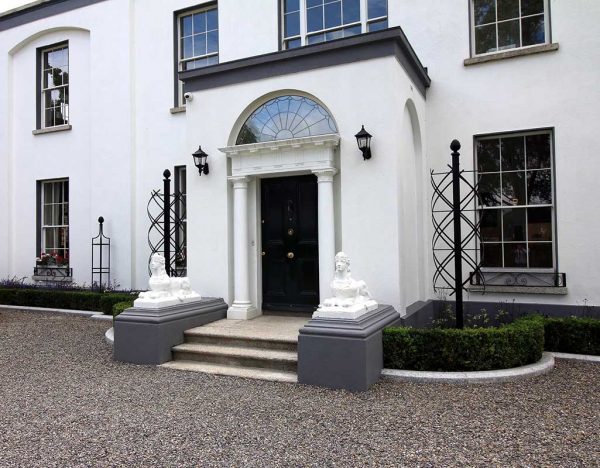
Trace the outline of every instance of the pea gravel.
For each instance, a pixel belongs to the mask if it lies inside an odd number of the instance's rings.
[[[295,385],[221,377],[113,362],[103,336],[108,324],[80,317],[0,310],[0,467],[25,466],[331,466],[586,466],[600,466],[600,364],[558,360],[556,369],[548,375],[512,383],[463,386],[452,385],[380,382],[367,393],[357,394]]]

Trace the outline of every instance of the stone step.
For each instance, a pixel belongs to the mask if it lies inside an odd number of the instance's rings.
[[[272,337],[254,336],[226,333],[219,333],[204,327],[187,330],[184,334],[186,343],[197,343],[211,345],[221,345],[231,347],[253,348],[279,350],[297,352],[297,338],[295,339],[280,337]]]
[[[195,361],[178,360],[165,363],[160,366],[177,370],[200,372],[217,375],[255,379],[279,382],[293,383],[297,383],[297,375],[292,372],[279,371],[270,369],[245,367],[236,367],[224,365],[204,363]]]
[[[296,372],[297,368],[297,353],[293,351],[256,348],[197,343],[183,343],[183,344],[172,347],[174,360],[195,361],[205,363],[225,365],[235,367],[247,367],[269,369],[273,369],[288,372]]]

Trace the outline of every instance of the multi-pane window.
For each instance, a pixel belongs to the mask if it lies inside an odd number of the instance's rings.
[[[187,197],[186,166],[177,166],[175,169],[175,213],[176,217],[175,221],[176,225],[175,238],[176,236],[175,261],[175,265],[178,276],[185,276],[187,264],[187,217],[186,213]]]
[[[550,269],[555,267],[554,248],[554,231],[553,160],[552,137],[551,131],[538,131],[526,133],[484,137],[476,139],[476,155],[481,203],[481,259],[483,267],[500,268],[513,268]]]
[[[472,0],[473,52],[476,55],[541,44],[548,42],[549,28],[547,0]]]
[[[182,71],[191,70],[219,63],[219,42],[218,19],[218,10],[216,6],[211,7],[183,13],[177,17],[178,67],[178,71]],[[179,95],[182,96],[182,83],[179,81]]]
[[[368,31],[373,31],[388,28],[388,21],[387,0],[282,0],[283,28],[283,48],[289,49],[311,44],[352,36]]]
[[[69,63],[68,44],[63,44],[41,51],[41,89],[42,127],[51,127],[68,124],[69,120]]]
[[[68,180],[41,181],[41,198],[40,202],[41,234],[40,257],[51,257],[52,263],[58,265],[68,265],[69,259],[69,187]]]

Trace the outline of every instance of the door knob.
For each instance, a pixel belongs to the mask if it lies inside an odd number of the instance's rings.
[[[266,254],[265,250],[264,252],[263,250],[261,253],[261,256],[265,256]]]
[[[293,252],[288,252],[286,256],[287,256],[288,259],[293,259],[295,255],[294,254]]]

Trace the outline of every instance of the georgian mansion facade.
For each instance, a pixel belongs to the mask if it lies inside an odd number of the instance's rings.
[[[174,254],[201,295],[225,298],[231,318],[251,318],[266,310],[311,311],[328,292],[335,253],[342,250],[352,258],[352,270],[368,283],[374,298],[401,311],[435,297],[430,170],[445,171],[450,161],[450,141],[461,140],[461,165],[480,186],[478,257],[490,282],[485,292],[473,287],[466,300],[578,306],[600,304],[600,206],[596,135],[600,126],[600,2],[594,0],[241,0],[42,0],[0,15],[0,278],[31,278],[41,256],[66,269],[69,281],[91,283],[91,240],[98,232],[97,217],[104,216],[104,232],[111,237],[111,277],[123,288],[144,289],[148,279],[148,202],[152,190],[162,188],[164,170],[169,168],[186,215],[177,226],[185,240]],[[363,127],[372,136],[369,153],[359,151],[356,135]],[[200,146],[210,170],[197,170],[192,155]]]

